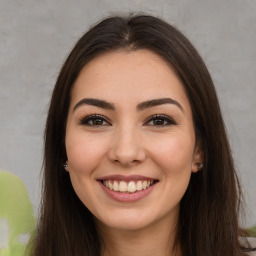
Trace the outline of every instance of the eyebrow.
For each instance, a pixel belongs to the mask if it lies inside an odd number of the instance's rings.
[[[184,114],[184,110],[183,108],[179,102],[171,98],[158,98],[160,99],[155,99],[142,102],[141,103],[137,105],[136,109],[139,111],[145,110],[145,109],[165,104],[171,104],[176,105]],[[103,100],[91,98],[85,98],[81,100],[74,106],[73,111],[73,112],[79,107],[83,105],[90,105],[105,109],[111,110],[115,110],[115,108],[114,104],[107,102]]]
[[[115,110],[115,108],[113,104],[111,103],[109,103],[103,100],[90,98],[85,98],[81,100],[74,106],[73,111],[74,112],[79,106],[84,105],[90,105],[102,108],[104,109]]]
[[[160,105],[167,104],[172,104],[176,105],[184,114],[184,110],[183,108],[179,102],[171,98],[162,98],[158,99],[155,99],[143,102],[139,104],[138,103],[137,110],[141,111],[147,108],[148,108]]]

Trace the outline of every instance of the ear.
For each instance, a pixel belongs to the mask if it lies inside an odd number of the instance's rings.
[[[69,172],[68,160],[67,160],[64,165],[64,169],[68,172]]]
[[[202,145],[201,141],[198,140],[196,143],[193,154],[192,166],[191,169],[193,173],[195,173],[202,169],[203,167],[203,158],[204,160],[203,153]]]

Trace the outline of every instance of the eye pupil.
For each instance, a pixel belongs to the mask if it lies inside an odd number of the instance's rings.
[[[154,125],[163,125],[164,124],[164,120],[162,119],[156,119],[153,121]]]
[[[93,125],[102,125],[103,124],[103,120],[101,119],[94,119],[93,121]]]

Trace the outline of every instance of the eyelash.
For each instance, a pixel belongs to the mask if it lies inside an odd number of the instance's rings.
[[[101,115],[97,114],[94,114],[90,115],[83,117],[80,119],[80,123],[81,125],[94,126],[102,126],[111,125],[110,121],[107,120],[107,118]],[[89,124],[90,121],[97,121],[95,120],[100,120],[107,123],[107,124],[102,125],[101,123],[100,125],[94,124]]]
[[[91,126],[104,126],[111,125],[111,122],[105,117],[101,115],[97,114],[92,114],[94,115],[89,115],[84,117],[80,119],[79,123],[82,125]],[[156,114],[151,116],[146,120],[145,124],[149,124],[151,122],[155,122],[161,120],[160,122],[164,122],[162,124],[158,124],[158,125],[154,123],[149,125],[150,126],[160,126],[160,127],[172,125],[176,125],[177,123],[170,117],[166,115],[160,114]],[[95,121],[101,121],[101,124],[96,124],[91,123],[91,124],[88,122],[93,122]],[[102,123],[106,122],[103,125]]]
[[[177,123],[170,117],[166,115],[160,114],[156,114],[151,116],[147,119],[146,123],[152,122],[153,120],[153,122],[158,120],[159,122],[159,120],[164,121],[165,124],[156,125],[156,124],[150,126],[163,126],[176,125]]]

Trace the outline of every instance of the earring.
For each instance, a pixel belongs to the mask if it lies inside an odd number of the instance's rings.
[[[62,165],[64,166],[62,167],[67,168],[68,166],[68,164],[66,163]]]
[[[198,168],[198,170],[201,170],[203,167],[203,163],[196,163],[196,164]]]

